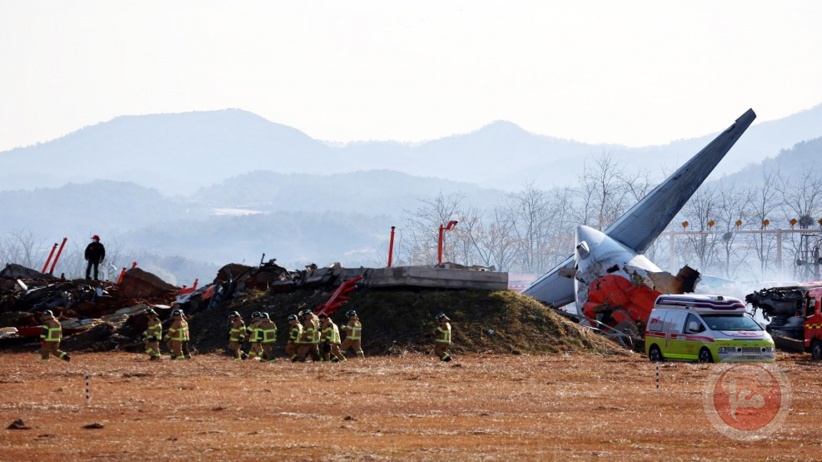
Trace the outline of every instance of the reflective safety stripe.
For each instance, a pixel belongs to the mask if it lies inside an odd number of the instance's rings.
[[[445,330],[441,327],[437,327],[436,332],[437,330],[436,343],[451,343],[451,329],[449,324]]]
[[[62,334],[62,329],[60,325],[56,327],[51,327],[45,326],[41,329],[41,333],[40,338],[47,342],[56,342],[61,340]]]
[[[158,321],[154,324],[149,324],[146,330],[143,334],[147,337],[153,337],[158,339],[162,337],[162,323]]]
[[[322,330],[322,340],[327,340],[333,344],[337,344],[341,343],[341,339],[338,326],[335,324],[330,324]]]
[[[230,331],[230,341],[235,342],[239,342],[241,337],[244,337],[247,331],[246,330],[245,325],[241,325],[238,327],[232,327]]]
[[[313,327],[309,327],[304,330],[305,334],[305,337],[308,341],[305,343],[316,344],[320,344],[320,331]]]
[[[174,341],[189,341],[189,330],[187,324],[178,328],[173,327],[169,328],[167,334],[167,338]]]
[[[170,327],[168,330],[166,335],[168,339],[176,341],[182,341],[182,328],[178,328]]]
[[[302,330],[301,326],[297,325],[299,326],[291,327],[291,328],[289,332],[289,342],[298,343],[299,343],[300,337]]]
[[[254,326],[249,328],[250,336],[249,341],[253,343],[260,342],[262,341],[263,337],[263,330],[256,326]]]
[[[272,343],[276,341],[277,327],[272,327],[274,328],[261,329],[262,335],[262,343]]]
[[[357,322],[353,326],[349,325],[349,333],[347,337],[345,338],[352,340],[360,340],[361,338],[361,332],[362,330],[361,323]]]

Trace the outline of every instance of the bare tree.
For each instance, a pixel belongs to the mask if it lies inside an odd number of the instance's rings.
[[[779,177],[777,172],[769,170],[762,173],[762,183],[749,188],[745,193],[747,197],[745,209],[738,219],[744,222],[749,221],[759,230],[765,230],[764,222],[769,218],[773,219],[778,212],[780,204],[780,194],[777,188],[777,184]],[[752,234],[749,240],[757,261],[758,276],[761,280],[769,272],[769,265],[773,260],[773,253],[776,246],[775,234],[767,233]]]
[[[466,226],[460,226],[460,234],[464,233],[477,255],[486,266],[493,266],[502,271],[508,271],[516,258],[517,240],[514,234],[515,221],[513,212],[504,206],[496,206],[487,214],[492,216],[486,219],[481,215],[475,212],[468,212],[472,217],[465,219]]]
[[[631,175],[620,168],[619,163],[611,152],[605,152],[594,163],[592,168],[585,166],[582,174],[579,178],[580,215],[578,222],[602,230],[618,219],[622,215],[640,198],[646,194],[650,186],[647,175],[640,171]]]
[[[520,266],[524,272],[535,273],[539,272],[544,266],[544,250],[550,247],[549,239],[550,235],[548,231],[551,225],[552,209],[549,198],[545,191],[540,190],[530,182],[521,193],[510,195],[509,200],[509,206],[514,214],[515,225],[511,231],[518,245],[517,259]]]
[[[782,200],[784,215],[781,220],[796,219],[800,229],[809,229],[815,225],[822,208],[822,178],[819,178],[818,172],[812,166],[804,169],[802,174],[798,178],[778,176],[777,187]],[[801,254],[802,239],[801,235],[790,234],[788,238],[783,240],[783,247],[786,240],[795,255]]]
[[[397,256],[398,262],[413,265],[432,265],[436,263],[439,226],[463,215],[460,211],[463,196],[457,193],[446,195],[441,193],[432,199],[425,199],[420,201],[422,205],[414,211],[405,211],[408,217],[404,225],[404,238],[399,247],[401,254]]]
[[[2,241],[0,241],[0,262],[7,264],[18,264],[38,271],[42,269],[40,265],[45,263],[51,248],[45,246],[42,239],[38,238],[30,231],[15,231]]]
[[[681,250],[680,254],[687,258],[696,258],[699,269],[703,271],[711,266],[715,255],[716,241],[715,237],[710,231],[708,222],[714,219],[716,212],[719,207],[719,198],[715,188],[711,186],[700,187],[683,208],[680,214],[689,224],[690,231],[701,231],[707,233],[687,235],[678,246]]]
[[[740,191],[732,185],[725,183],[719,183],[717,190],[717,206],[714,211],[715,223],[712,228],[716,230],[720,239],[715,241],[717,245],[717,262],[724,277],[729,278],[736,277],[737,270],[742,266],[747,258],[747,247],[735,245],[737,234],[733,232],[737,229],[736,223],[744,212],[749,198],[745,191]]]

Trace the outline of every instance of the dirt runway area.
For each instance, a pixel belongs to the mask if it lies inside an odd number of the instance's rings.
[[[641,356],[553,355],[547,356],[471,354],[442,364],[432,356],[414,354],[392,357],[372,357],[338,364],[236,361],[219,354],[199,355],[188,361],[149,362],[144,355],[125,353],[76,353],[69,364],[55,359],[45,363],[34,353],[0,353],[0,461],[128,461],[132,460],[305,461],[645,460],[738,460],[801,461],[822,459],[822,364],[809,362],[805,357],[783,357],[775,364],[790,386],[781,392],[792,399],[786,418],[768,437],[751,441],[731,438],[713,426],[703,403],[706,385],[718,365],[675,363],[660,363],[657,388],[657,367]],[[6,428],[20,418],[23,429]],[[86,400],[86,372],[90,401]]]

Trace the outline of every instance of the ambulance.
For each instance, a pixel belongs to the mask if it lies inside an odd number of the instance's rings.
[[[646,325],[645,338],[645,352],[651,361],[677,360],[681,361],[716,362],[771,362],[775,360],[774,341],[764,328],[748,314],[742,301],[736,298],[718,295],[673,294],[658,296]]]

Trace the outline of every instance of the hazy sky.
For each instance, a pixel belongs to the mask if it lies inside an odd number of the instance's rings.
[[[822,104],[822,1],[694,1],[544,1],[203,1],[66,1],[0,0],[0,151],[49,140],[120,115],[240,108],[298,129],[315,138],[334,141],[389,139],[417,141],[473,131],[495,120],[508,120],[534,133],[583,141],[647,145],[707,134],[724,128],[751,106],[761,121],[777,119]]]

